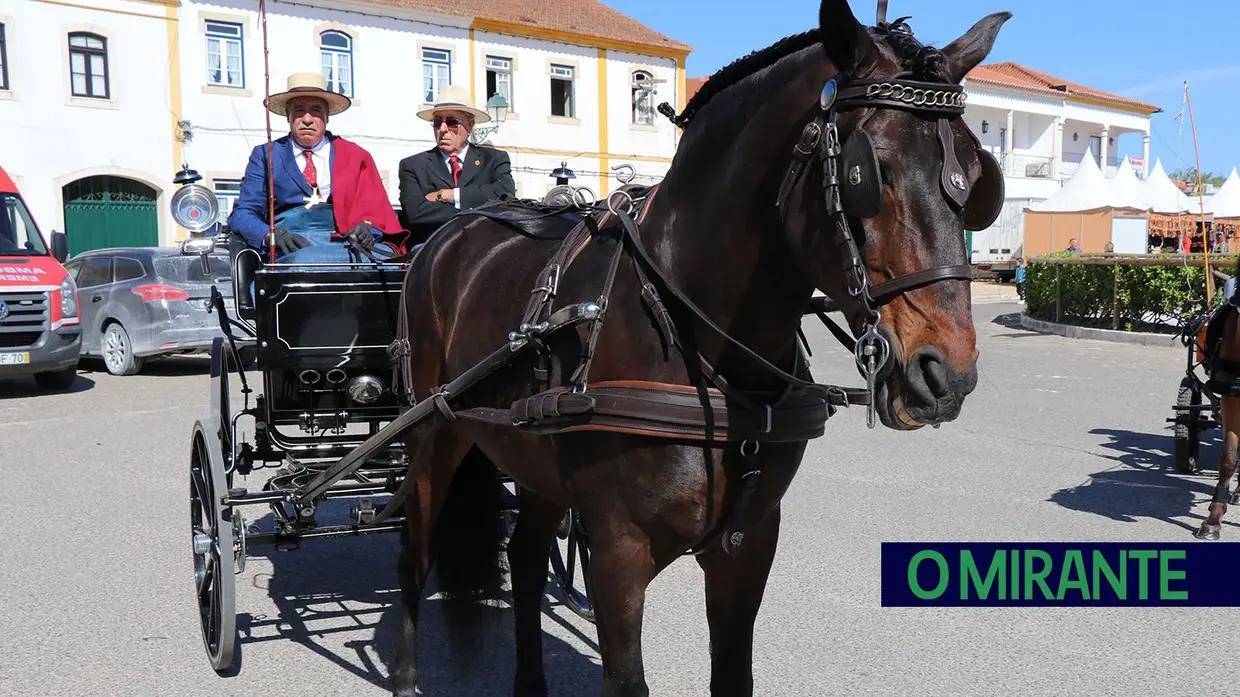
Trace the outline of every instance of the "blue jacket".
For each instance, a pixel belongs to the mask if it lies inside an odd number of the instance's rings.
[[[1015,275],[1015,281],[1019,283],[1023,282],[1026,278],[1026,274],[1027,266],[1023,265],[1016,266]]]
[[[268,189],[266,185],[267,165],[267,144],[263,143],[253,149],[247,165],[238,196],[228,220],[230,230],[240,234],[254,247],[261,248],[269,227],[267,218],[268,204]],[[273,153],[272,172],[275,183],[274,211],[277,216],[283,211],[298,206],[302,206],[313,193],[298,164],[290,134],[273,140]],[[338,138],[329,131],[324,136],[332,141]],[[332,148],[330,162],[335,163],[336,148]]]

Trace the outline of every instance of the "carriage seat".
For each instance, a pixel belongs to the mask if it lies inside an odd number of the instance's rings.
[[[230,235],[229,246],[230,266],[232,270],[233,290],[237,314],[246,321],[254,322],[255,306],[251,290],[256,273],[263,265],[259,252],[255,249],[239,234]]]

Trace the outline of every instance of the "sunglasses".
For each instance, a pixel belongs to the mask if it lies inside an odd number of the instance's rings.
[[[434,128],[438,129],[440,125],[446,123],[451,128],[456,128],[465,125],[465,123],[456,117],[447,117],[447,118],[435,116],[432,123]]]

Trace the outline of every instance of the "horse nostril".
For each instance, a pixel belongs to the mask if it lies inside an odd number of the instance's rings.
[[[945,365],[934,353],[928,351],[923,352],[919,359],[925,382],[931,393],[937,398],[942,398],[950,394],[950,386]]]

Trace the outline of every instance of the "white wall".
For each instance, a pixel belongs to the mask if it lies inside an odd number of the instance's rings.
[[[10,91],[0,91],[0,165],[18,178],[23,194],[44,231],[65,230],[61,186],[86,175],[113,174],[133,178],[153,187],[158,194],[160,240],[166,243],[173,238],[175,227],[167,210],[174,168],[167,21],[164,6],[127,0],[64,0],[66,4],[52,4],[31,0],[0,0],[0,20],[5,26]],[[67,33],[82,30],[106,37],[110,99],[71,97]]]

